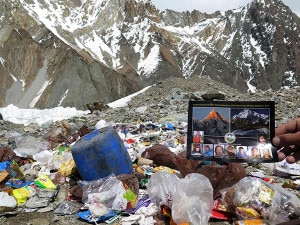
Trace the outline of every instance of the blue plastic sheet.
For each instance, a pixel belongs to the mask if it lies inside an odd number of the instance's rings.
[[[1,172],[6,169],[7,169],[11,162],[7,161],[3,162],[0,162],[0,172]]]
[[[94,222],[102,222],[111,218],[117,215],[115,211],[114,210],[110,210],[106,215],[96,218],[93,218],[89,210],[85,211],[77,213],[77,216],[84,220],[85,220],[91,223]]]

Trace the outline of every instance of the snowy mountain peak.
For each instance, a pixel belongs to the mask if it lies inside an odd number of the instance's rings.
[[[250,109],[244,109],[244,110],[237,114],[238,115],[233,115],[232,118],[233,120],[240,119],[246,119],[251,121],[251,123],[255,123],[259,120],[267,121],[269,118],[269,116],[264,114],[262,114]]]
[[[213,109],[214,110],[209,111],[211,112],[202,120],[211,120],[215,119],[223,121],[224,123],[228,123],[228,121],[226,119]]]
[[[0,71],[7,86],[1,92],[0,102],[4,105],[14,104],[19,106],[22,98],[22,107],[39,107],[74,106],[85,108],[86,103],[97,101],[110,102],[171,76],[177,77],[206,76],[240,90],[254,92],[258,90],[279,89],[285,86],[295,86],[300,84],[300,49],[298,48],[300,24],[299,18],[279,0],[256,0],[246,6],[222,13],[218,12],[210,14],[202,13],[196,10],[182,13],[169,10],[161,12],[148,0],[90,0],[60,1],[32,0],[6,1],[3,9],[0,9],[0,18],[1,36]],[[73,99],[78,93],[85,97],[85,101]]]

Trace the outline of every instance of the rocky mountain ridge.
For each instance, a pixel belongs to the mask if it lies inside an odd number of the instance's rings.
[[[197,11],[179,13],[171,10],[160,11],[148,0],[136,0],[121,1],[111,0],[101,1],[97,0],[53,2],[44,0],[36,1],[10,1],[2,0],[0,12],[0,70],[2,81],[0,85],[0,106],[11,104],[24,108],[49,108],[59,106],[74,106],[80,109],[85,109],[87,104],[93,102],[101,102],[108,103],[137,91],[148,85],[154,84],[169,78],[188,78],[205,76],[245,92],[265,91],[269,90],[276,91],[285,86],[293,87],[298,85],[300,80],[299,72],[300,68],[299,29],[300,20],[292,11],[279,0],[255,0],[251,3],[238,9],[208,14]]]

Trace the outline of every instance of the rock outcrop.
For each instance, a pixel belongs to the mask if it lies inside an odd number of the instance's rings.
[[[195,10],[191,12],[160,11],[149,1],[132,0],[126,1],[118,1],[114,0],[102,1],[89,0],[85,1],[41,1],[21,0],[14,1],[2,0],[0,10],[0,72],[1,76],[0,91],[0,107],[12,104],[24,108],[50,108],[58,106],[73,106],[84,110],[89,102],[101,102],[108,103],[137,91],[146,86],[154,84],[169,78],[208,76],[212,79],[235,88],[242,92],[254,92],[258,90],[277,90],[285,86],[292,87],[300,84],[300,53],[299,44],[300,18],[279,0],[256,0],[246,6],[233,10],[208,14]]]

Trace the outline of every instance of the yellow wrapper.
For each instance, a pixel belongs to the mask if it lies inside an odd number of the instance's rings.
[[[176,173],[176,170],[170,168],[165,166],[157,166],[159,167],[155,167],[153,168],[153,172],[163,171],[174,174]]]
[[[64,175],[67,176],[68,176],[76,172],[76,167],[75,163],[73,159],[71,159],[69,160],[63,164],[61,166],[60,170],[58,171],[59,173]]]
[[[35,181],[35,185],[41,188],[52,189],[56,189],[56,185],[51,181],[49,177],[44,174],[42,174],[42,175],[38,177]]]
[[[16,199],[19,206],[20,205],[26,202],[27,200],[30,196],[30,191],[25,188],[17,188],[19,189],[14,189],[13,191],[13,195]]]
[[[5,170],[4,170],[0,172],[0,183],[6,179],[8,177],[9,173]]]
[[[259,219],[251,219],[253,220],[249,220],[237,221],[236,220],[235,225],[267,225],[268,223],[263,220]]]
[[[256,218],[258,218],[256,219],[261,218],[261,216],[254,208],[250,207],[237,207],[238,213],[243,217],[241,218],[248,219],[252,218],[252,219]]]

